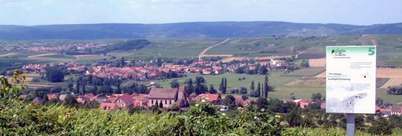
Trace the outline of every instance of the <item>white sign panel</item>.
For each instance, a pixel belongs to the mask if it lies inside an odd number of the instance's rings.
[[[376,87],[376,46],[326,46],[326,51],[326,113],[375,113]]]

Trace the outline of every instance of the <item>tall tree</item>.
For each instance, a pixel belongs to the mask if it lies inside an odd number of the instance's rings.
[[[263,89],[264,93],[264,96],[263,97],[267,98],[268,96],[268,92],[273,90],[274,89],[270,86],[269,85],[269,81],[267,73],[265,76],[264,84],[264,88],[263,86],[264,90]]]
[[[218,93],[217,92],[217,90],[215,90],[213,85],[211,83],[210,86],[209,93],[214,94]]]
[[[125,65],[125,60],[123,56],[121,59],[121,67],[124,67]]]
[[[220,91],[223,91],[224,89],[224,78],[222,78],[221,81],[219,88]]]
[[[236,101],[235,97],[231,95],[227,95],[222,101],[223,104],[230,107],[228,108],[230,109],[234,109],[236,106]]]
[[[78,78],[76,81],[76,88],[75,93],[79,93],[80,91],[80,82]]]
[[[162,66],[162,62],[161,58],[157,58],[157,66],[160,67]]]
[[[321,101],[322,100],[322,96],[321,93],[313,93],[311,99],[314,101]]]
[[[92,92],[93,94],[97,94],[96,93],[98,89],[97,85],[94,85],[94,88]]]
[[[177,81],[173,80],[172,80],[170,84],[171,88],[178,88],[179,87],[179,83]]]
[[[53,82],[62,82],[64,78],[64,73],[61,68],[55,67],[48,67],[46,70],[46,77],[48,81]]]
[[[261,90],[261,86],[260,81],[257,86],[257,90],[256,91],[257,93],[255,94],[259,94],[256,96],[260,96]]]
[[[80,92],[82,95],[86,93],[86,82],[84,80],[82,83],[82,91]]]
[[[187,86],[185,87],[186,93],[186,95],[190,96],[188,95],[190,95],[194,92],[194,88],[192,79],[191,78],[187,80]]]
[[[261,89],[260,93],[261,91],[260,97],[263,98],[264,98],[265,95],[264,94],[265,90],[263,85],[261,88]]]
[[[255,86],[254,85],[254,81],[252,81],[251,84],[250,88],[252,92],[253,90],[254,92]]]
[[[258,71],[258,74],[265,75],[269,72],[268,71],[267,66],[263,65],[265,66],[261,66]]]
[[[225,78],[224,89],[226,92],[227,88],[227,79]]]

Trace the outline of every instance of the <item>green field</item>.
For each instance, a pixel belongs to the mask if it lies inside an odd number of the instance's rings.
[[[387,90],[385,89],[377,89],[377,97],[378,97],[384,100],[384,102],[389,102],[395,104],[402,105],[402,96],[400,95],[389,95],[387,94]]]
[[[184,85],[185,80],[189,78],[193,79],[198,76],[203,76],[206,81],[206,85],[210,86],[210,84],[214,85],[215,88],[219,88],[220,83],[222,78],[226,78],[227,80],[228,86],[228,90],[242,87],[246,87],[250,90],[251,81],[255,81],[255,86],[257,86],[258,82],[263,83],[264,81],[264,75],[254,75],[240,74],[228,73],[217,75],[203,75],[193,73],[187,74],[187,77],[186,77],[175,79],[171,79],[164,81],[166,82],[160,81],[153,81],[163,86],[165,88],[170,88],[170,82],[173,80],[178,80],[178,81],[180,85]],[[299,78],[295,77],[290,77],[282,76],[281,72],[272,72],[270,76],[269,77],[269,83],[270,85],[279,86],[291,81]],[[244,76],[245,80],[242,80]],[[241,80],[238,79],[241,78]]]
[[[402,58],[400,57],[393,57],[393,59],[392,57],[390,61],[385,63],[387,65],[402,65]]]
[[[376,88],[379,88],[386,83],[389,79],[390,78],[377,78],[376,81]]]
[[[285,76],[280,72],[272,72],[269,78],[269,84],[275,86],[275,91],[269,93],[269,97],[274,98],[289,98],[290,94],[294,93],[298,99],[299,98],[307,99],[311,98],[312,93],[320,93],[325,94],[325,87],[317,87],[295,86],[282,86],[291,81],[299,79],[298,77],[291,77]],[[214,84],[215,89],[218,89],[221,81],[221,77],[226,77],[228,84],[228,90],[235,89],[233,88],[247,87],[250,94],[250,89],[251,81],[255,81],[255,86],[257,87],[258,82],[263,83],[265,75],[253,75],[239,74],[227,73],[219,75],[208,75],[190,74],[186,77],[181,78],[177,79],[180,85],[184,85],[185,79],[192,78],[194,79],[197,76],[203,76],[206,81],[206,85]],[[164,81],[153,81],[159,84],[166,88],[170,88],[170,82],[173,80],[172,79]],[[238,81],[238,78],[242,78],[245,77],[245,80]]]
[[[201,39],[181,40],[153,40],[151,39],[152,44],[148,45],[145,47],[139,50],[130,51],[127,55],[128,60],[129,59],[144,59],[157,57],[178,58],[182,59],[185,58],[197,57],[200,52],[204,49],[211,45],[218,43],[224,40],[225,39],[205,39],[199,40]],[[128,52],[123,52],[126,53]]]
[[[286,74],[286,76],[301,77],[312,77],[317,75],[325,71],[325,68],[302,68],[304,69],[297,70]]]

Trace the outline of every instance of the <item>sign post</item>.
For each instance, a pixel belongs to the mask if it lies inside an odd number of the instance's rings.
[[[347,136],[354,136],[355,134],[355,114],[347,114]]]
[[[355,136],[355,114],[375,114],[376,82],[376,46],[326,46],[326,51],[326,113],[347,113],[347,136]]]

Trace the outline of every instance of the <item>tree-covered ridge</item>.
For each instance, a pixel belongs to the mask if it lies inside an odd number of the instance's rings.
[[[309,36],[349,35],[360,34],[402,34],[402,29],[401,24],[385,24],[364,26],[337,24],[315,24],[282,22],[260,21],[254,22],[199,22],[181,23],[159,24],[85,24],[63,25],[20,26],[12,26],[6,25],[0,26],[0,39],[13,40],[55,39],[94,39],[117,38],[201,38],[246,37],[263,37],[275,35]]]

